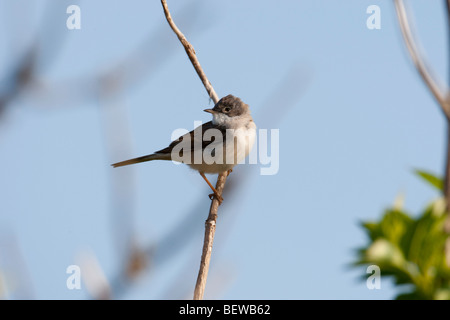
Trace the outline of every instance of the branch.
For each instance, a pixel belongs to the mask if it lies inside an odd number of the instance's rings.
[[[208,217],[205,223],[205,234],[199,272],[196,285],[194,292],[194,300],[198,300],[203,299],[206,282],[211,256],[216,224],[218,208],[220,204],[217,198],[215,196],[212,201]],[[170,26],[175,33],[182,44],[192,64],[200,78],[210,98],[216,103],[219,101],[218,97],[211,84],[207,78],[197,58],[194,48],[187,40],[183,34],[174,23],[171,16],[167,5],[166,0],[160,0],[164,10],[165,16]],[[227,172],[219,173],[216,185],[216,189],[221,196],[228,174]]]
[[[218,208],[220,204],[218,200],[214,198],[211,204],[209,214],[207,219],[205,223],[205,232],[204,241],[201,258],[200,267],[194,292],[194,300],[201,300],[203,299],[209,267],[211,256],[216,224]],[[221,196],[228,175],[227,171],[223,173],[219,174],[216,186],[216,189]]]
[[[179,40],[182,44],[191,62],[202,82],[204,86],[207,91],[209,96],[213,101],[215,103],[217,103],[219,99],[210,82],[207,78],[196,56],[195,50],[194,50],[193,46],[189,43],[184,35],[178,28],[173,21],[171,16],[167,5],[166,0],[161,0],[161,1],[167,21],[174,32],[177,36]]]
[[[447,17],[450,18],[450,0],[446,0],[447,13]],[[450,19],[448,19],[448,23],[450,27]]]
[[[444,187],[443,194],[446,201],[448,216],[444,226],[444,231],[450,235],[450,152],[450,96],[448,86],[444,89],[438,86],[437,82],[432,77],[427,67],[423,57],[421,57],[413,38],[403,0],[394,0],[395,6],[403,37],[415,66],[424,81],[438,102],[446,117],[447,123],[447,149],[445,170]],[[446,240],[444,253],[446,258],[446,264],[450,267],[450,236]],[[446,5],[448,22],[448,32],[450,32],[450,0],[445,0]]]
[[[438,102],[444,113],[447,119],[450,119],[450,101],[447,89],[445,92],[438,84],[431,74],[424,59],[421,55],[415,42],[409,23],[403,0],[394,0],[396,11],[402,34],[410,55],[415,65],[417,70],[428,87]]]
[[[449,207],[450,201],[450,123],[447,123],[447,154],[445,171],[444,190],[444,196],[446,200],[447,209],[448,213],[447,218],[444,225],[444,231],[450,235],[450,213]],[[444,249],[446,265],[450,268],[450,236],[446,240]],[[450,0],[446,0],[447,18],[447,39],[450,35]],[[448,54],[450,57],[450,41],[447,45]],[[450,99],[450,95],[446,98]]]

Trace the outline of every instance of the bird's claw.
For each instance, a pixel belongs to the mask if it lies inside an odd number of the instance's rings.
[[[219,206],[223,201],[223,198],[219,195],[215,193],[211,193],[213,194],[209,194],[210,201],[211,199],[212,201],[215,197],[219,202]]]

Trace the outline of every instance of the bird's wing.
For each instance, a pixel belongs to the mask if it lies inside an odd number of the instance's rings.
[[[175,146],[182,142],[186,139],[190,139],[186,142],[190,143],[190,152],[199,151],[201,150],[196,150],[201,146],[202,150],[206,148],[210,144],[215,142],[215,134],[220,132],[223,140],[225,139],[226,134],[226,130],[224,127],[215,125],[210,121],[199,126],[190,132],[180,137],[172,142],[169,146],[165,148],[155,152],[155,154],[170,154]],[[219,132],[211,132],[211,140],[205,140],[204,137],[205,132],[210,129],[215,129],[219,131]]]

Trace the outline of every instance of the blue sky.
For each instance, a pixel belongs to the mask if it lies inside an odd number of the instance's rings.
[[[412,66],[399,30],[392,1],[332,0],[274,1],[167,1],[174,19],[195,48],[201,64],[219,96],[234,94],[250,105],[256,123],[260,129],[279,129],[280,169],[275,176],[259,176],[259,165],[237,166],[227,182],[231,191],[220,208],[206,298],[233,299],[391,299],[396,292],[390,282],[383,280],[381,290],[369,290],[359,278],[366,271],[347,268],[355,257],[354,250],[368,241],[358,225],[361,220],[377,219],[399,193],[405,194],[405,207],[413,214],[438,195],[412,174],[414,167],[441,174],[443,169],[445,125],[439,108]],[[138,247],[155,248],[147,269],[125,287],[116,298],[131,299],[191,298],[196,279],[209,201],[208,188],[200,176],[190,169],[167,162],[154,162],[121,169],[110,168],[111,163],[157,151],[169,144],[172,131],[179,128],[193,129],[194,121],[210,121],[210,115],[201,111],[212,104],[185,53],[167,24],[159,1],[35,1],[0,2],[0,13],[4,26],[0,30],[0,69],[3,77],[36,39],[41,43],[35,75],[40,86],[29,87],[8,103],[0,121],[0,218],[1,246],[11,248],[0,253],[0,277],[21,280],[28,290],[7,287],[11,298],[27,296],[44,299],[89,299],[85,282],[78,291],[66,288],[66,267],[79,263],[86,252],[93,254],[107,279],[114,279],[122,264],[131,238]],[[448,74],[446,20],[442,1],[409,1],[420,43],[434,72],[445,81]],[[81,30],[67,30],[65,9],[72,3],[81,7]],[[381,8],[381,30],[366,29],[367,6],[375,4]],[[122,71],[109,78],[109,87],[99,85],[98,74],[110,74],[114,67]],[[52,19],[44,24],[45,4],[50,4]],[[2,91],[9,82],[2,81]]]

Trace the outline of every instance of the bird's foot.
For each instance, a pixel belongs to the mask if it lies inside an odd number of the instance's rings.
[[[221,205],[223,201],[222,195],[221,197],[220,195],[216,193],[211,193],[213,194],[209,194],[210,201],[211,199],[212,201],[215,197],[219,202],[219,205]]]

